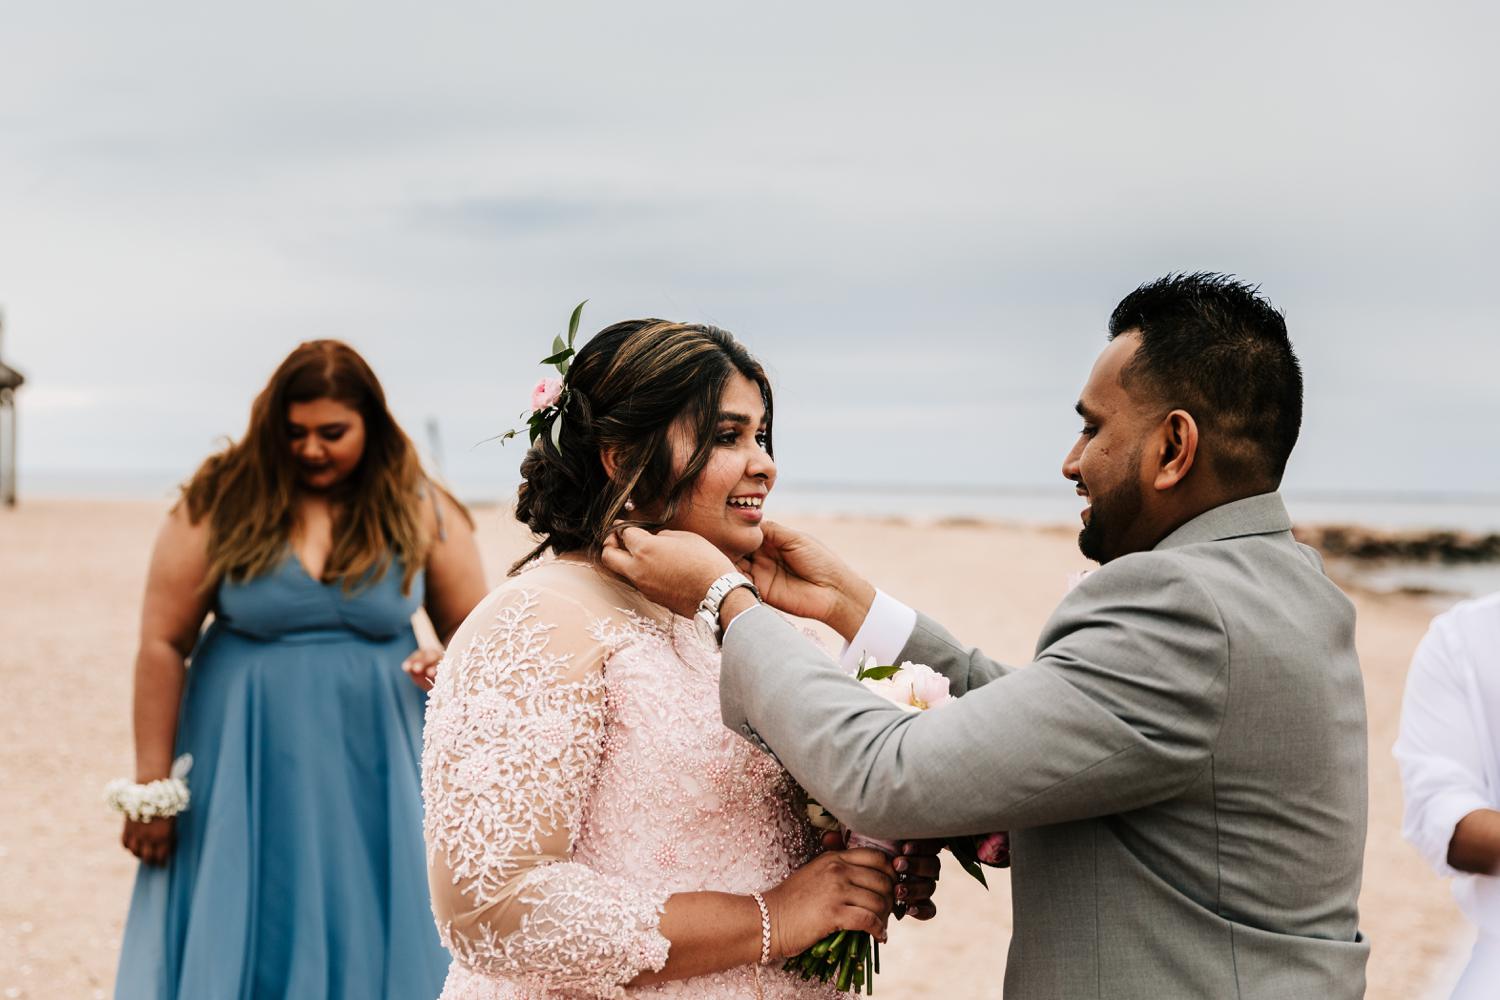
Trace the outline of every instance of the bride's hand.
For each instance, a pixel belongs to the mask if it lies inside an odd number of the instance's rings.
[[[895,898],[892,914],[899,920],[908,915],[916,920],[930,920],[936,916],[936,907],[932,899],[936,890],[941,868],[939,854],[946,845],[944,840],[898,841],[899,853],[892,861],[896,879]],[[823,832],[820,843],[824,851],[842,850],[846,847],[845,832],[837,829]]]
[[[749,574],[766,602],[790,615],[823,621],[850,641],[858,630],[874,598],[874,588],[824,545],[812,537],[768,520],[761,525],[764,539],[760,549],[742,563],[741,569]]]
[[[764,896],[771,919],[773,958],[795,956],[837,930],[867,931],[883,943],[886,939],[886,923],[892,909],[895,882],[890,860],[879,851],[866,848],[821,853]]]

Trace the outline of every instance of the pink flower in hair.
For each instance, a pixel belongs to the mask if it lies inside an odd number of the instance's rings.
[[[540,380],[533,389],[531,393],[531,404],[533,412],[543,410],[556,404],[561,395],[562,389],[562,381],[556,378],[547,377]]]

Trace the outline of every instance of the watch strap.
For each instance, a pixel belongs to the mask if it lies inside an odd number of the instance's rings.
[[[712,583],[698,607],[696,616],[712,634],[715,641],[722,642],[723,628],[719,620],[722,603],[733,590],[743,587],[749,589],[757,601],[761,600],[758,590],[752,580],[744,574],[737,571],[722,575]]]

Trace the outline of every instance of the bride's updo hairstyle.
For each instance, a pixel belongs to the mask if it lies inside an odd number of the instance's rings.
[[[735,373],[759,386],[766,412],[766,450],[771,451],[772,391],[762,366],[726,331],[712,326],[645,319],[616,323],[600,331],[578,350],[564,380],[559,447],[553,444],[550,422],[523,458],[515,515],[542,541],[511,568],[511,573],[548,550],[557,553],[583,551],[596,559],[612,525],[624,515],[627,498],[635,504],[626,521],[655,531],[671,522],[711,455],[723,389]],[[674,471],[671,427],[681,416],[692,434],[693,451],[681,472]],[[606,472],[600,454],[611,452],[616,468],[613,478]]]

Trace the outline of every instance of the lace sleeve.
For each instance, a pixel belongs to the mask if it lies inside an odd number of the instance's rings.
[[[441,939],[461,964],[475,971],[525,982],[537,989],[606,997],[623,996],[622,985],[646,970],[657,971],[666,964],[669,943],[658,928],[666,894],[644,890],[629,880],[607,876],[571,859],[573,835],[579,829],[602,749],[606,722],[602,666],[607,649],[602,625],[573,597],[545,589],[502,589],[460,630],[440,671],[427,708],[422,775],[430,888]]]

